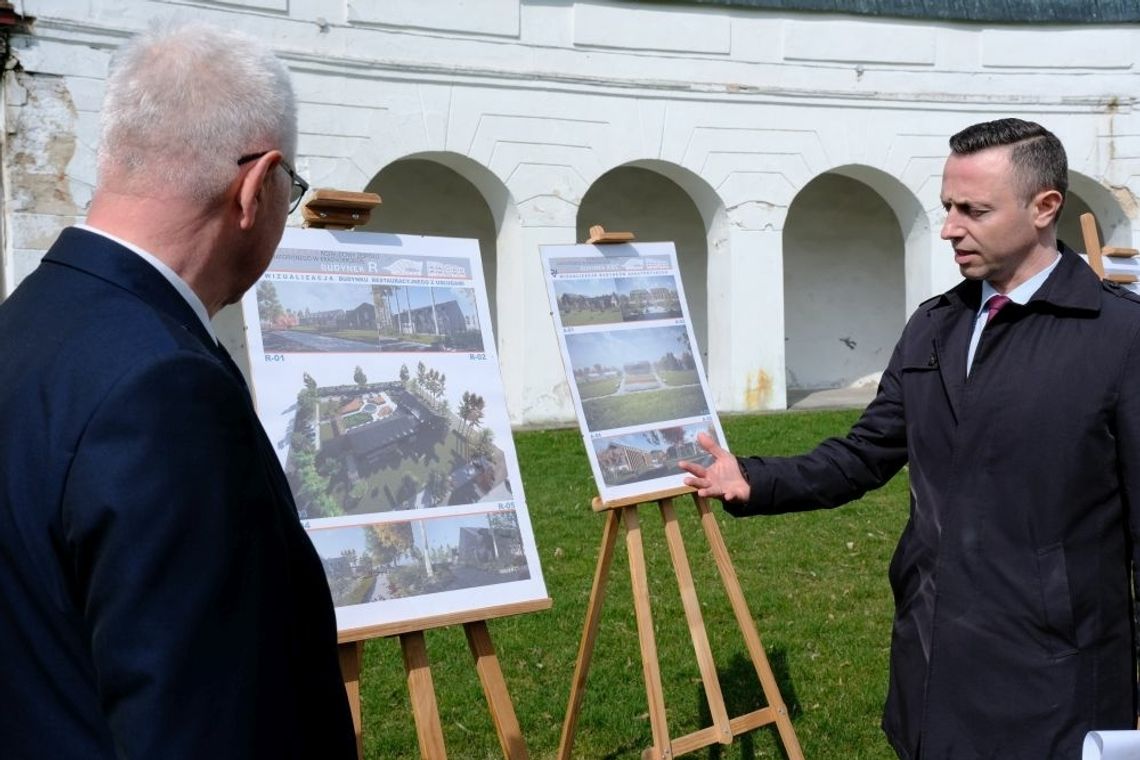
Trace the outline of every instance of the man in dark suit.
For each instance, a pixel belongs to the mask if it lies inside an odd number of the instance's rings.
[[[953,136],[941,188],[946,217],[941,236],[950,242],[965,282],[919,306],[903,332],[874,400],[847,436],[826,441],[809,454],[788,458],[736,458],[707,438],[702,443],[716,458],[708,468],[687,463],[688,482],[702,495],[721,498],[732,515],[786,512],[842,505],[883,484],[909,463],[911,515],[888,571],[896,602],[891,652],[891,674],[883,727],[899,758],[934,760],[1077,758],[1086,731],[1135,727],[1137,711],[1133,590],[1140,552],[1140,298],[1100,280],[1078,256],[1055,240],[1056,221],[1067,189],[1067,160],[1058,139],[1039,125],[1010,118],[972,126]]]
[[[320,562],[299,523],[292,497],[236,366],[216,341],[208,318],[248,290],[268,264],[290,211],[306,187],[289,165],[296,143],[295,104],[286,69],[268,51],[247,36],[198,25],[156,26],[118,51],[107,83],[96,190],[86,225],[65,230],[40,265],[0,307],[0,648],[0,757],[10,760],[129,758],[355,758],[355,739],[338,665],[333,607]]]

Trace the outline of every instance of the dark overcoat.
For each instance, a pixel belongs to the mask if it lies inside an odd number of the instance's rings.
[[[1112,284],[1103,284],[1077,255],[1064,248],[1060,263],[1026,306],[1010,303],[985,327],[969,377],[966,372],[967,348],[980,299],[981,283],[968,281],[922,304],[906,325],[872,403],[846,437],[828,440],[804,457],[741,459],[752,485],[749,503],[725,505],[735,515],[794,511],[841,505],[881,485],[909,463],[910,516],[888,570],[896,606],[892,637],[889,692],[882,726],[900,758],[934,760],[1078,758],[1087,730],[1135,728],[1137,703],[1132,593],[1140,531],[1140,299]]]
[[[177,291],[150,265],[126,248],[91,232],[69,228],[0,310],[0,651],[0,756],[6,760],[148,758],[199,760],[356,758],[355,739],[337,658],[335,618],[322,566],[301,526],[283,473],[239,374]]]

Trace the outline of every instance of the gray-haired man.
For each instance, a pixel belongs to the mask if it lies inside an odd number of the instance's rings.
[[[199,25],[157,26],[118,50],[107,85],[97,186],[87,223],[64,231],[38,268],[0,308],[0,633],[5,663],[0,689],[0,756],[13,760],[48,758],[353,758],[356,744],[337,661],[334,611],[321,565],[299,523],[284,475],[254,413],[244,381],[213,335],[210,319],[223,305],[237,301],[263,271],[305,186],[290,166],[296,143],[295,105],[287,71],[268,51],[247,36]]]

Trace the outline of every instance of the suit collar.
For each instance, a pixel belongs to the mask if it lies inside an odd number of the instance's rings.
[[[1025,308],[1054,308],[1098,313],[1100,309],[1101,284],[1096,275],[1080,256],[1062,242],[1057,242],[1061,258],[1054,270],[1029,301]],[[930,303],[929,309],[932,313],[943,308],[964,307],[975,314],[981,307],[981,282],[965,280]]]
[[[1076,253],[1062,242],[1058,243],[1062,258],[1052,274],[1030,300],[1030,304],[1037,302],[1062,308],[1096,313],[1100,312],[1102,287],[1100,279],[1087,263]]]
[[[958,418],[960,402],[966,379],[966,365],[969,341],[975,318],[980,308],[982,287],[979,281],[964,280],[959,285],[928,302],[927,314],[934,322],[934,346],[943,383],[954,417]],[[1101,285],[1100,280],[1081,258],[1063,243],[1059,243],[1061,259],[1047,279],[1024,306],[1009,306],[1005,308],[1026,311],[1057,311],[1096,314],[1100,311]]]
[[[131,250],[102,235],[72,227],[64,230],[44,258],[44,262],[65,266],[101,279],[134,295],[175,321],[197,337],[209,348],[216,346],[216,342],[207,332],[198,317],[182,295],[152,266]]]

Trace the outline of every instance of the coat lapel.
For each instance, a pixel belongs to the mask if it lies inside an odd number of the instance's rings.
[[[66,228],[43,259],[45,263],[65,266],[101,279],[134,295],[198,338],[204,350],[212,354],[227,371],[234,376],[245,390],[250,414],[260,443],[259,452],[265,464],[267,476],[278,496],[277,503],[288,505],[295,519],[296,511],[289,486],[278,462],[273,447],[257,419],[243,376],[229,354],[212,339],[193,310],[178,291],[152,266],[133,252],[105,237],[82,229]]]
[[[966,280],[937,299],[930,307],[929,313],[934,322],[934,347],[942,380],[955,421],[960,421],[962,399],[965,387],[967,355],[975,317],[980,307],[981,293],[981,282]],[[1061,262],[1030,300],[1030,307],[1035,310],[1059,308],[1092,312],[1099,310],[1101,283],[1092,271],[1071,249],[1059,243]]]
[[[940,374],[955,421],[959,422],[966,375],[966,361],[977,305],[969,306],[980,299],[980,285],[975,282],[965,282],[944,295],[930,310],[935,321],[934,332],[934,345]]]
[[[207,350],[213,350],[216,345],[188,303],[154,267],[130,250],[101,235],[77,228],[66,228],[43,259],[45,263],[59,264],[94,276],[131,293],[180,325],[199,339]]]

